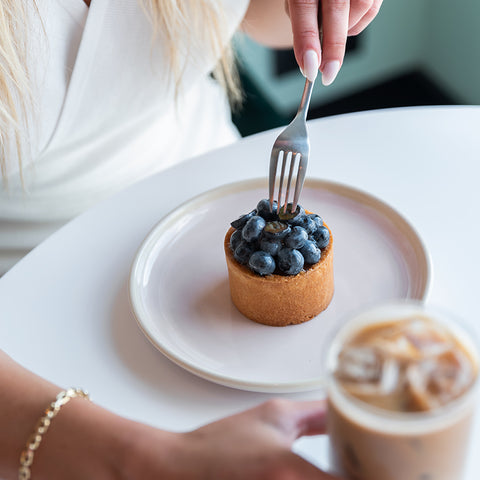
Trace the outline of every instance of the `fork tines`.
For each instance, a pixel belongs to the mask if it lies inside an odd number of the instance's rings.
[[[279,192],[276,199],[278,204],[278,213],[282,207],[285,214],[288,207],[292,213],[296,209],[300,192],[302,188],[305,176],[305,168],[301,153],[277,149],[273,149],[271,157],[270,168],[269,198],[271,210],[275,199],[275,189]],[[295,187],[293,195],[293,199],[291,199],[291,191],[292,179],[295,183]],[[278,164],[280,160],[280,177],[277,176]],[[288,176],[285,175],[288,171]]]

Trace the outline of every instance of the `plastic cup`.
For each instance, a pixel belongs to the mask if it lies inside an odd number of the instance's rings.
[[[475,399],[478,388],[478,370],[479,360],[478,345],[470,331],[451,315],[424,304],[411,301],[404,301],[381,305],[354,315],[335,335],[327,356],[328,400],[329,408],[327,426],[330,444],[330,462],[334,472],[353,480],[462,480],[475,406]],[[373,406],[351,395],[344,390],[334,374],[339,353],[342,347],[353,335],[369,325],[379,324],[403,319],[418,315],[425,316],[446,327],[455,337],[472,361],[477,377],[463,394],[451,402],[429,411],[415,412],[397,412]]]

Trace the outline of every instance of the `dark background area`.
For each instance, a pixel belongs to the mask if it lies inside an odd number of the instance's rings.
[[[311,119],[352,112],[385,108],[411,106],[436,105],[451,105],[456,103],[451,97],[436,84],[434,80],[418,69],[409,71],[381,83],[331,102],[310,108],[307,119]],[[245,100],[242,108],[233,114],[233,120],[243,137],[262,131],[288,124],[297,112],[293,111],[288,115],[278,113],[262,94],[252,81],[246,71],[240,68],[240,76],[245,96]],[[275,74],[279,76],[298,68],[292,50],[274,52],[275,58]],[[362,35],[348,39],[346,57],[357,49]]]

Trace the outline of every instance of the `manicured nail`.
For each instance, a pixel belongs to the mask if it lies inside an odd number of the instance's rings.
[[[326,86],[332,84],[336,77],[340,69],[340,62],[336,60],[335,61],[331,61],[327,62],[323,70],[322,75],[322,84]]]
[[[316,79],[318,73],[319,65],[319,61],[317,53],[313,50],[307,50],[304,55],[303,60],[303,68],[302,72],[305,77],[312,82]]]

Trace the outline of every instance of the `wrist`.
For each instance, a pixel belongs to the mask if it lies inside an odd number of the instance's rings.
[[[120,446],[115,432],[119,417],[92,403],[79,398],[75,398],[65,405],[52,422],[40,446],[35,455],[35,459],[31,468],[32,478],[40,480],[52,480],[68,478],[72,480],[91,478],[98,480],[119,480],[118,465]]]
[[[187,480],[199,477],[191,472],[189,459],[184,453],[189,450],[186,448],[187,434],[165,431],[137,422],[126,420],[121,438],[121,456],[123,460],[121,464],[121,480],[152,480],[160,478],[164,480]]]
[[[81,389],[73,388],[67,390],[63,390],[56,396],[55,400],[48,405],[43,414],[36,423],[33,431],[28,438],[26,445],[20,456],[20,467],[18,471],[18,478],[21,480],[30,480],[31,476],[31,467],[35,458],[35,454],[40,446],[44,437],[48,431],[52,421],[58,414],[63,407],[75,398],[82,398],[89,400],[89,394]]]

